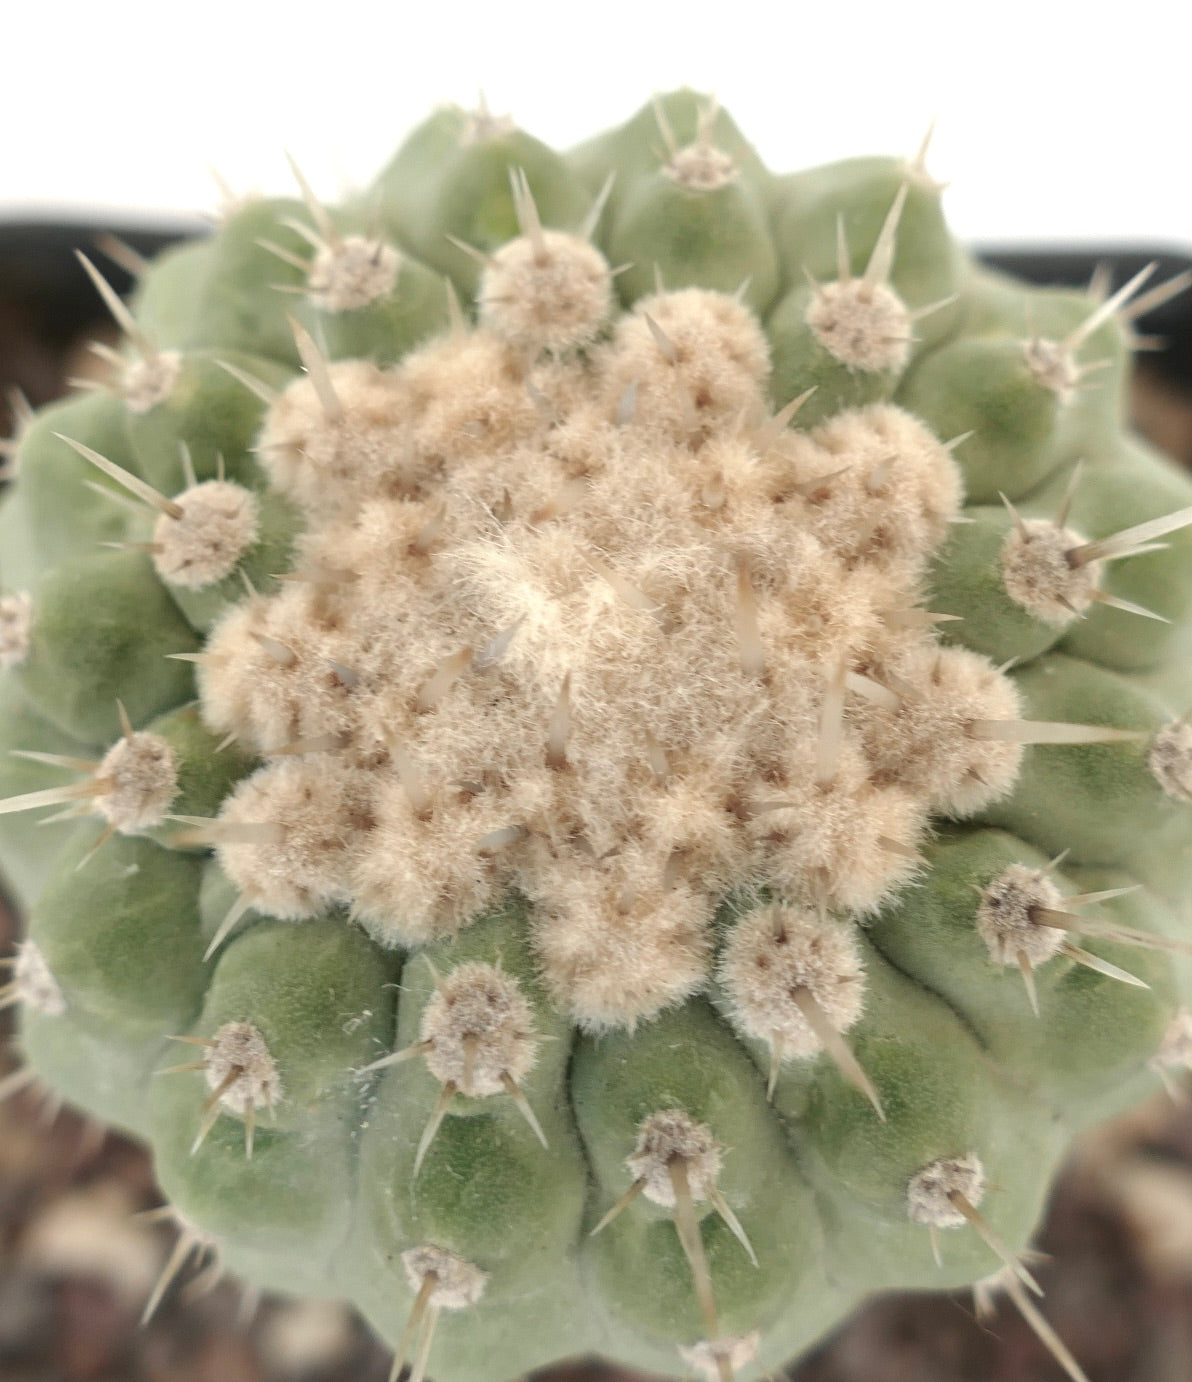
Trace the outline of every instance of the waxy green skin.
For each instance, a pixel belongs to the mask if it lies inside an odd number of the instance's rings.
[[[51,724],[84,744],[110,744],[121,731],[116,701],[119,695],[134,725],[138,726],[189,699],[193,679],[188,663],[168,660],[171,653],[197,651],[201,644],[153,571],[149,558],[138,552],[117,551],[89,554],[48,570],[34,588],[35,611],[28,657],[16,672],[26,700],[37,708]]]
[[[188,1222],[216,1240],[230,1269],[269,1289],[349,1299],[394,1344],[416,1299],[400,1255],[429,1241],[487,1274],[483,1298],[440,1317],[429,1369],[442,1382],[494,1382],[583,1350],[675,1377],[685,1370],[677,1349],[707,1335],[671,1212],[641,1194],[600,1234],[591,1231],[633,1183],[627,1164],[644,1118],[674,1108],[707,1125],[724,1150],[719,1185],[758,1263],[707,1201],[696,1204],[723,1334],[761,1332],[757,1355],[735,1375],[757,1379],[815,1341],[871,1289],[963,1286],[998,1269],[997,1257],[969,1228],[942,1228],[937,1266],[926,1227],[907,1218],[907,1181],[932,1160],[978,1155],[998,1190],[981,1211],[1015,1252],[1026,1246],[1069,1135],[1155,1087],[1152,1061],[1171,1022],[1192,997],[1192,967],[1186,957],[1078,935],[1081,945],[1147,983],[1134,988],[1059,956],[1037,970],[1038,1018],[1016,967],[996,964],[974,926],[980,891],[1010,865],[1046,870],[1064,895],[1142,885],[1088,913],[1180,942],[1191,939],[1192,806],[1165,795],[1147,769],[1145,744],[1028,748],[1015,789],[971,822],[938,822],[916,879],[862,933],[868,1005],[847,1040],[883,1101],[885,1122],[825,1057],[783,1063],[768,1099],[769,1045],[738,1032],[719,984],[627,1032],[578,1032],[550,1003],[530,945],[531,907],[516,895],[426,951],[383,950],[342,911],[294,924],[248,909],[213,955],[206,952],[238,894],[213,860],[170,825],[109,841],[81,867],[102,824],[36,825],[25,815],[0,815],[0,863],[65,1001],[61,1013],[24,1012],[21,1039],[37,1075],[77,1105],[151,1143],[162,1188]],[[1013,603],[998,580],[997,557],[1014,522],[999,494],[1032,519],[1057,513],[1077,460],[1085,463],[1069,523],[1091,540],[1192,504],[1190,482],[1145,445],[1121,435],[1127,340],[1113,319],[1093,333],[1082,359],[1111,361],[1092,390],[1060,402],[1022,366],[1026,332],[1063,337],[1093,310],[1082,295],[1030,291],[975,267],[947,234],[935,186],[897,159],[861,159],[780,178],[769,172],[720,110],[703,133],[737,160],[734,179],[707,194],[679,186],[659,164],[659,117],[649,104],[625,124],[564,155],[513,129],[443,110],[413,133],[365,196],[333,215],[344,234],[379,225],[403,258],[393,295],[369,309],[329,315],[301,295],[302,273],[259,242],[308,259],[311,245],[286,222],[311,218],[297,199],[243,204],[209,241],[171,250],[138,286],[133,311],[158,348],[182,353],[179,391],[141,414],[105,391],[52,406],[27,429],[0,516],[0,583],[35,594],[30,654],[0,680],[0,799],[62,785],[63,769],[8,756],[10,748],[93,759],[119,736],[118,697],[136,728],[162,733],[183,761],[177,816],[209,816],[256,761],[210,736],[196,717],[192,655],[218,613],[244,596],[239,574],[198,595],[166,589],[145,554],[96,544],[145,540],[147,520],[83,484],[116,489],[55,434],[83,441],[170,496],[183,487],[182,442],[200,480],[223,471],[270,502],[262,545],[243,564],[261,592],[289,565],[298,519],[268,489],[252,452],[264,405],[220,361],[276,389],[300,370],[289,311],[338,359],[362,357],[387,366],[449,324],[445,282],[469,304],[481,271],[448,234],[489,253],[518,233],[508,172],[523,168],[545,226],[575,230],[614,173],[593,237],[612,264],[633,263],[615,282],[622,301],[691,284],[743,293],[771,337],[773,409],[817,384],[799,427],[880,398],[919,414],[944,440],[972,430],[956,451],[970,505],[929,572],[927,609],[960,617],[941,636],[1015,666],[1025,716],[1155,732],[1192,703],[1192,532],[1111,566],[1103,588],[1168,618],[1167,625],[1099,606],[1065,628],[1044,623]],[[508,1096],[456,1099],[417,1171],[418,1146],[442,1088],[421,1057],[368,1071],[380,1057],[416,1044],[439,978],[467,962],[491,964],[518,980],[542,1042],[522,1087],[547,1147]],[[835,278],[839,218],[854,275],[861,275],[891,203],[911,179],[889,282],[911,309],[948,300],[918,323],[906,368],[868,376],[824,357],[803,320],[814,279]],[[195,1052],[170,1038],[208,1039],[233,1022],[254,1023],[275,1058],[284,1092],[273,1121],[261,1110],[248,1160],[242,1117],[225,1109],[194,1152],[209,1088],[201,1071],[156,1076]],[[683,91],[659,99],[678,148],[701,137],[700,100]],[[759,900],[739,893],[721,910],[720,945]]]

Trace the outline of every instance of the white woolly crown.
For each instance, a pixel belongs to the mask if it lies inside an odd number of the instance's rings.
[[[983,657],[936,646],[929,615],[916,609],[924,571],[962,503],[958,472],[945,446],[911,415],[884,403],[840,415],[811,434],[792,431],[766,405],[770,353],[756,317],[732,296],[698,289],[655,294],[612,323],[590,245],[571,253],[560,233],[532,230],[490,270],[501,288],[512,264],[530,282],[539,250],[555,287],[573,261],[587,295],[531,342],[534,316],[482,284],[483,325],[455,328],[391,369],[306,355],[308,371],[271,405],[258,449],[274,483],[307,513],[299,580],[235,608],[212,633],[201,673],[204,716],[211,727],[276,758],[225,803],[221,862],[247,899],[285,918],[344,902],[384,944],[417,944],[454,932],[512,887],[532,901],[541,968],[556,998],[586,1027],[632,1024],[704,986],[711,968],[713,911],[730,888],[767,888],[793,905],[863,916],[908,879],[930,813],[968,814],[1013,784],[1021,748],[973,733],[974,725],[1018,716],[1015,690]]]

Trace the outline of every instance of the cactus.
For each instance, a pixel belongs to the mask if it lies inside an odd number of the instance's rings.
[[[1192,620],[1192,484],[1123,429],[1123,392],[1136,316],[1184,282],[1108,293],[1029,290],[979,267],[949,237],[924,157],[859,159],[780,178],[767,170],[716,104],[679,91],[565,156],[488,112],[439,111],[412,134],[367,194],[329,209],[295,169],[300,197],[234,206],[213,238],[164,255],[126,306],[83,261],[127,337],[106,386],[22,419],[2,533],[0,820],[7,880],[30,914],[8,987],[30,1069],[68,1100],[148,1141],[182,1237],[151,1309],[188,1252],[204,1250],[259,1287],[351,1300],[419,1380],[494,1382],[584,1350],[669,1376],[756,1379],[812,1343],[870,1290],[899,1286],[1004,1288],[1074,1379],[1083,1374],[1041,1314],[1023,1255],[1052,1172],[1073,1132],[1125,1105],[1192,1060],[1189,883],[1192,872],[1192,726],[1187,718]]]

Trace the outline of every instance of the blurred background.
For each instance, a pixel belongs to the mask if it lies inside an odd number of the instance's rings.
[[[945,204],[956,232],[970,243],[1018,252],[1074,250],[1076,259],[1043,262],[1074,282],[1100,254],[1169,256],[1175,269],[1192,250],[1186,90],[1192,10],[1148,1],[1098,15],[1040,1],[981,8],[929,3],[782,8],[737,0],[722,13],[672,5],[453,4],[420,14],[407,5],[340,4],[316,10],[218,0],[190,9],[136,3],[6,9],[0,116],[0,393],[15,383],[38,405],[96,366],[84,342],[110,331],[70,253],[110,229],[147,251],[167,237],[196,230],[219,199],[217,177],[236,193],[293,191],[282,150],[291,151],[318,192],[332,199],[368,180],[406,130],[440,101],[487,104],[561,148],[631,114],[653,91],[686,84],[718,95],[773,168],[792,168],[861,152],[911,152],[937,119],[930,168],[950,185]],[[137,1323],[175,1242],[169,1225],[138,1217],[158,1203],[145,1155],[5,1077],[16,1061],[6,1056],[0,1072],[0,1282],[0,1382],[386,1382],[389,1358],[340,1307],[252,1299],[193,1260],[145,1327]],[[1095,1382],[1192,1382],[1192,1110],[1164,1096],[1076,1148],[1039,1237],[1048,1316]],[[874,1302],[790,1375],[804,1382],[1041,1382],[1063,1375],[1010,1306],[979,1319],[970,1296],[890,1296]],[[1142,359],[1132,393],[1136,426],[1181,464],[1192,466],[1192,302],[1175,302],[1157,325],[1168,346]],[[583,1364],[548,1374],[552,1382],[630,1382],[627,1377]],[[0,902],[0,951],[9,952],[19,921]]]
[[[940,0],[856,1],[845,8],[736,0],[722,7],[602,0],[599,5],[461,0],[435,6],[345,1],[321,8],[239,0],[170,7],[141,0],[37,5],[9,0],[2,35],[6,58],[0,89],[0,217],[101,208],[194,215],[215,201],[212,168],[236,191],[293,192],[282,151],[289,149],[321,194],[369,181],[403,133],[441,101],[471,104],[482,89],[491,108],[556,147],[565,147],[635,111],[652,92],[686,84],[717,95],[773,168],[791,169],[861,152],[910,153],[936,118],[932,172],[951,183],[947,204],[951,223],[966,240],[1127,238],[1192,242],[1192,201],[1187,182],[1189,7],[1174,0],[1146,0],[1093,10],[1042,0],[1000,0],[996,6],[960,6]]]

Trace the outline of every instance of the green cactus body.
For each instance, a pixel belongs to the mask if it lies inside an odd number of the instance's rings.
[[[300,199],[239,205],[209,241],[170,252],[122,306],[88,265],[128,336],[109,387],[26,422],[0,520],[0,859],[30,918],[8,991],[33,1071],[80,1107],[148,1139],[183,1235],[259,1286],[351,1300],[419,1380],[498,1382],[584,1349],[670,1376],[757,1379],[815,1340],[870,1289],[999,1281],[1037,1325],[1022,1254],[1067,1138],[1192,1058],[1192,728],[1189,723],[1192,483],[1120,427],[1130,337],[1125,299],[1030,291],[974,267],[948,235],[924,160],[865,159],[775,178],[715,105],[679,91],[565,156],[487,112],[440,111],[410,137],[368,195],[325,209],[298,174]]]

